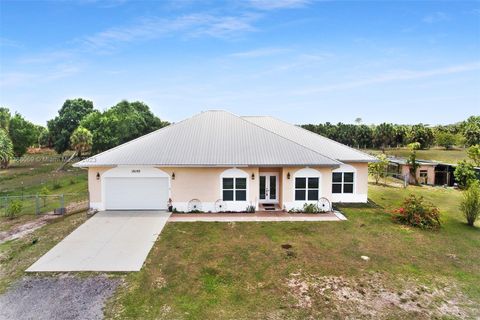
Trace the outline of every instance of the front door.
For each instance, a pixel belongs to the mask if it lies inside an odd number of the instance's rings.
[[[259,203],[278,203],[278,173],[260,173],[259,176]]]

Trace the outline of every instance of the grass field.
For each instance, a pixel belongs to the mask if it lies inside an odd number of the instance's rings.
[[[110,304],[107,313],[108,318],[181,319],[228,319],[339,318],[361,316],[387,318],[428,318],[432,316],[467,317],[477,312],[480,299],[480,249],[480,229],[467,227],[457,207],[461,196],[460,191],[426,187],[396,188],[370,185],[370,197],[376,204],[369,207],[355,206],[342,208],[349,220],[345,222],[314,223],[171,223],[167,225],[149,256],[142,271],[126,275],[126,285]],[[393,223],[388,212],[399,205],[402,199],[413,191],[440,206],[444,227],[438,232],[416,230]],[[471,313],[462,313],[449,304],[454,298]],[[446,315],[437,312],[450,309],[454,310]],[[368,262],[361,259],[362,254],[371,258]],[[286,244],[293,246],[287,250],[281,247]],[[367,310],[378,310],[372,316]],[[338,291],[348,297],[337,296]]]
[[[59,157],[48,152],[41,154],[27,155],[26,159],[34,158],[39,160],[24,160],[12,163],[9,168],[0,170],[0,223],[4,218],[7,195],[10,202],[13,199],[20,200],[24,206],[21,214],[32,215],[35,211],[35,198],[31,196],[41,193],[42,188],[47,187],[51,196],[40,200],[40,207],[41,212],[46,212],[60,206],[60,197],[55,195],[67,194],[64,198],[65,205],[66,204],[87,199],[87,174],[85,170],[75,168],[70,165],[66,166],[64,170],[57,172],[57,168],[61,167],[61,162],[51,162],[43,160],[50,157]]]
[[[464,160],[468,158],[466,151],[462,149],[445,150],[445,149],[432,148],[427,150],[416,150],[418,160],[419,159],[426,160],[433,160],[446,163],[455,164],[462,160]],[[386,149],[385,152],[387,155],[399,157],[408,157],[412,151],[406,148],[400,148],[398,149]],[[362,151],[373,154],[378,154],[383,151],[377,150],[371,150],[367,149]]]
[[[480,317],[479,305],[480,301],[480,224],[473,228],[467,227],[458,207],[462,194],[459,190],[428,187],[408,187],[378,186],[371,184],[369,190],[370,204],[340,207],[349,220],[343,222],[293,223],[168,223],[151,251],[143,269],[139,273],[110,274],[125,279],[124,284],[105,309],[107,318],[134,319],[286,319],[363,317],[370,318],[471,318]],[[86,220],[86,215],[81,213],[56,219],[24,238],[0,244],[0,293],[25,273],[25,269],[78,226]],[[0,172],[1,185],[3,193],[18,194],[23,182],[24,191],[35,192],[39,187],[38,183],[52,184],[53,179],[60,183],[60,191],[69,190],[86,191],[86,172],[72,169],[57,175],[51,172],[59,164],[39,164],[31,169],[23,165]],[[443,228],[439,231],[423,231],[406,227],[393,223],[389,213],[410,193],[422,195],[441,209]],[[32,216],[22,216],[12,220],[0,219],[0,232],[27,221]],[[362,260],[360,256],[369,256],[369,261]]]

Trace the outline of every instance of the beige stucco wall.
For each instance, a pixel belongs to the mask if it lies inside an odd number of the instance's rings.
[[[203,203],[213,203],[222,198],[221,181],[220,176],[224,171],[233,168],[223,167],[214,168],[162,167],[157,167],[166,173],[171,177],[175,172],[175,179],[170,179],[170,195],[174,203],[187,203],[193,199],[198,199]],[[250,204],[257,205],[259,196],[259,172],[279,172],[279,186],[278,193],[280,206],[282,207],[286,204],[294,202],[294,178],[297,171],[303,169],[302,167],[266,168],[250,168],[236,168],[247,173],[247,177],[248,193],[247,200]],[[95,175],[99,172],[101,176],[112,167],[93,167],[88,169],[88,184],[91,203],[102,203],[101,188],[101,183],[102,179],[97,180]],[[356,168],[355,189],[355,194],[365,195],[365,199],[368,192],[368,165],[365,163],[348,163]],[[332,201],[331,185],[332,183],[332,169],[327,167],[312,167],[312,169],[318,170],[321,174],[321,197],[325,197]],[[290,179],[286,178],[290,172]],[[252,180],[252,174],[256,177]],[[348,202],[347,198],[344,202]]]
[[[435,182],[435,166],[431,165],[420,165],[417,171],[416,177],[417,176],[418,183],[424,183],[420,177],[420,171],[423,170],[427,170],[427,182],[425,183],[433,185]],[[410,166],[408,165],[402,165],[401,169],[402,175],[408,175],[409,177],[409,183],[415,183],[415,179],[413,177],[410,173]]]
[[[175,179],[171,181],[171,197],[174,202],[187,202],[193,199],[198,199],[203,202],[214,202],[221,198],[221,183],[220,176],[224,171],[232,168],[223,167],[215,168],[190,168],[180,167],[176,168],[168,167],[169,168],[160,167],[158,168],[169,174],[170,178],[175,172]],[[258,195],[258,168],[236,168],[243,171],[248,174],[247,184],[248,192],[248,196],[247,201],[256,202]],[[255,176],[255,180],[251,179],[252,172]]]
[[[299,170],[304,169],[303,167],[284,167],[282,171],[283,191],[283,203],[294,202],[294,193],[295,181],[294,177],[296,172]],[[331,168],[319,167],[310,167],[321,173],[321,196],[330,199],[331,197]],[[287,178],[289,172],[290,174],[290,179]]]
[[[91,203],[99,203],[102,201],[101,196],[101,179],[96,179],[97,172],[98,173],[100,173],[100,176],[106,171],[112,168],[113,167],[90,167],[88,170],[88,182],[89,198]]]

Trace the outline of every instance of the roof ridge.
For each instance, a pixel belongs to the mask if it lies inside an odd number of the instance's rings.
[[[319,134],[306,129],[298,125],[293,125],[293,126],[304,131],[308,132],[308,133],[317,136],[315,137],[320,137],[326,140],[328,140],[338,145],[340,145],[344,147],[346,147],[356,152],[361,153],[365,155],[371,157],[375,157],[355,148],[349,146],[324,136],[324,135]],[[272,116],[265,116],[263,117],[268,117],[281,122],[285,124],[291,125],[293,124],[291,124],[287,122]]]
[[[250,123],[249,124],[262,129],[276,136],[293,143],[301,147],[317,154],[320,155],[325,158],[333,161],[337,163],[338,164],[342,164],[344,163],[340,161],[329,157],[314,150],[308,147],[290,139],[280,135],[274,132],[255,123],[249,121],[240,116],[237,116],[232,113],[229,113],[237,117],[241,120],[245,122]],[[269,116],[264,116],[267,117]]]

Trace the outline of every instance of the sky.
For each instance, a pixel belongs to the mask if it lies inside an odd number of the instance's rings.
[[[79,97],[92,100],[96,108],[104,110],[124,99],[144,102],[163,120],[176,122],[208,109],[224,109],[239,115],[271,115],[292,123],[354,122],[359,116],[365,124],[384,122],[442,124],[452,123],[480,113],[480,2],[446,1],[391,1],[215,0],[147,1],[109,0],[45,1],[0,1],[0,104],[20,113],[33,122],[44,125],[48,119],[53,118],[66,99]]]

